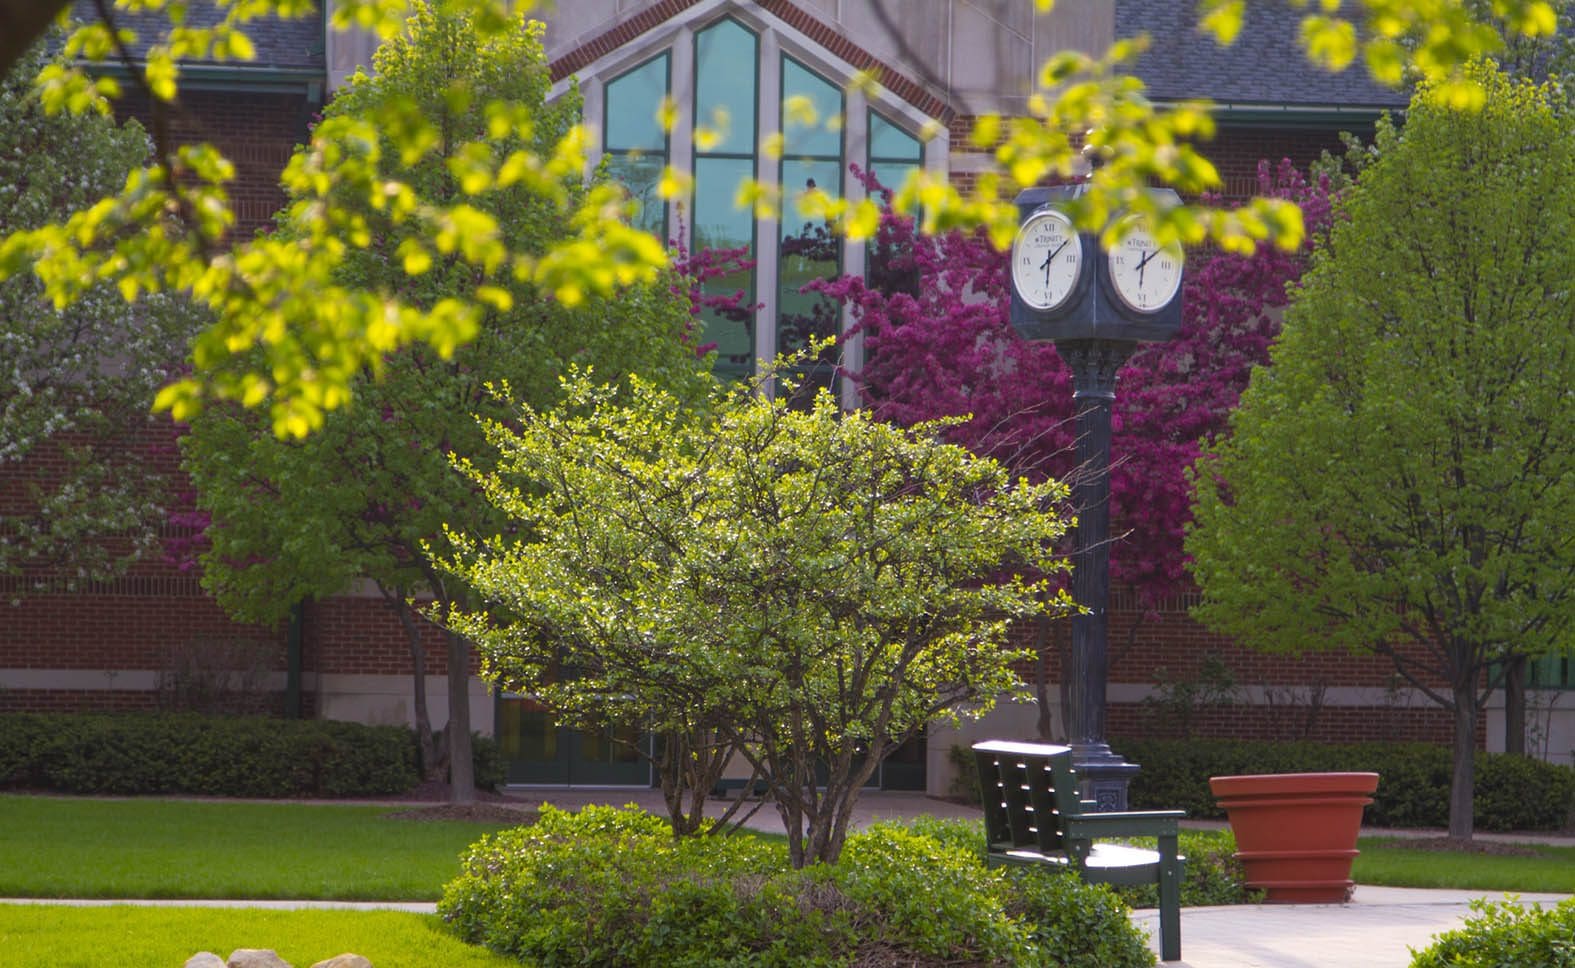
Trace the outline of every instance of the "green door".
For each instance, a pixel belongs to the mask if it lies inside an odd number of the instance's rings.
[[[927,737],[922,734],[897,747],[882,763],[879,770],[879,785],[882,790],[905,791],[926,791],[926,759],[928,744]]]
[[[581,786],[652,786],[650,765],[633,744],[649,742],[649,738],[633,729],[587,733],[555,725],[546,709],[527,697],[505,696],[500,698],[497,716],[497,735],[504,763],[507,784]]]

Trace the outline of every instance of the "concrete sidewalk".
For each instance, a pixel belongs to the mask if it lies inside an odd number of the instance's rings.
[[[1223,907],[1188,908],[1182,909],[1182,961],[1168,963],[1189,968],[1404,968],[1411,963],[1411,949],[1425,948],[1436,934],[1459,927],[1469,912],[1469,901],[1475,897],[1502,898],[1494,893],[1357,886],[1353,900],[1345,905],[1254,905]],[[1151,946],[1157,952],[1157,911],[1134,911],[1133,921],[1150,932]],[[1564,895],[1522,895],[1521,903],[1541,902],[1547,907],[1564,899]]]

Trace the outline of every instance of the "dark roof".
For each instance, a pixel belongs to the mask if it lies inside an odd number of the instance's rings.
[[[325,71],[324,34],[321,10],[303,18],[285,19],[269,16],[256,19],[245,25],[244,31],[255,47],[255,58],[248,61],[197,61],[192,63],[220,64],[254,70]],[[168,28],[167,18],[163,14],[129,12],[117,9],[114,13],[117,25],[131,29],[139,37],[132,49],[138,56],[146,51],[151,38],[162,35]],[[223,19],[224,11],[211,0],[192,0],[187,9],[186,24],[195,27],[213,26]],[[90,22],[98,18],[95,4],[90,0],[75,0],[73,11],[78,20]]]
[[[1310,108],[1403,108],[1409,99],[1406,90],[1387,88],[1370,79],[1359,59],[1342,73],[1331,73],[1310,63],[1298,43],[1299,24],[1305,11],[1293,9],[1283,2],[1247,3],[1243,29],[1232,46],[1222,48],[1210,35],[1198,32],[1197,0],[1116,0],[1115,27],[1117,37],[1128,37],[1147,32],[1152,46],[1137,62],[1135,73],[1146,82],[1151,99],[1163,101],[1205,98],[1221,104],[1290,106]]]

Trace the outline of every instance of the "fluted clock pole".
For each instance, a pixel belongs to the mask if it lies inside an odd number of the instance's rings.
[[[1068,732],[1085,799],[1095,800],[1100,811],[1126,810],[1128,784],[1139,769],[1112,751],[1106,740],[1110,526],[1109,519],[1111,412],[1116,395],[1117,373],[1141,343],[1168,340],[1180,329],[1184,253],[1177,245],[1159,245],[1146,222],[1135,215],[1119,216],[1116,245],[1103,251],[1094,233],[1071,234],[1069,212],[1084,189],[1080,186],[1026,189],[1017,199],[1021,228],[1011,252],[1011,324],[1024,339],[1052,341],[1074,375],[1078,466],[1071,482],[1077,518],[1071,595],[1087,611],[1072,618],[1071,664],[1062,674],[1068,678]],[[1159,191],[1152,199],[1159,208],[1180,202],[1173,192]]]

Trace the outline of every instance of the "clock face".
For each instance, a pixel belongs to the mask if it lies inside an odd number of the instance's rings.
[[[1030,216],[1022,225],[1011,249],[1011,277],[1014,288],[1021,300],[1032,309],[1044,312],[1063,306],[1073,293],[1082,270],[1082,243],[1070,220],[1062,213],[1052,210],[1041,210]]]
[[[1166,307],[1175,297],[1181,285],[1184,256],[1180,245],[1158,246],[1151,233],[1132,220],[1127,223],[1121,240],[1108,253],[1109,280],[1115,294],[1127,308],[1140,313],[1154,313]]]

